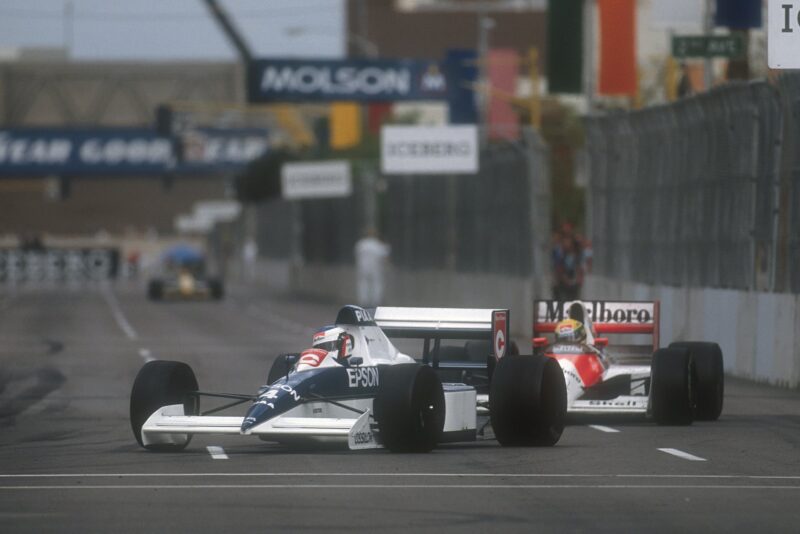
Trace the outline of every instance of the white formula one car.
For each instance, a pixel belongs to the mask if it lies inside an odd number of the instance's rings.
[[[266,383],[253,394],[201,393],[192,369],[183,362],[153,361],[146,364],[137,375],[131,392],[130,415],[133,434],[140,445],[151,450],[183,450],[194,434],[239,434],[287,444],[306,442],[343,442],[351,449],[387,448],[397,452],[428,452],[441,442],[475,440],[478,434],[477,415],[478,403],[487,404],[495,436],[502,445],[554,445],[561,437],[566,415],[566,391],[562,373],[554,360],[541,356],[506,355],[508,310],[476,310],[396,308],[378,308],[374,318],[365,309],[347,305],[339,311],[335,323],[314,334],[313,347],[298,354],[280,355],[274,362]],[[440,365],[437,353],[441,340],[452,338],[481,340],[486,351],[479,362],[452,362]],[[477,388],[465,383],[442,383],[436,370],[440,368],[463,373],[477,371],[494,374],[488,394],[479,402]],[[421,363],[396,349],[383,330],[400,337],[424,339],[425,348]],[[230,399],[230,403],[200,412],[200,397]],[[248,402],[246,413],[233,416],[211,415]],[[490,357],[490,346],[496,349]]]
[[[724,383],[722,352],[716,343],[700,342],[674,342],[667,348],[659,348],[659,302],[622,302],[598,301],[565,303],[550,300],[534,301],[533,351],[557,360],[563,371],[567,389],[567,409],[569,413],[586,414],[649,414],[658,424],[690,424],[694,420],[716,420],[723,409]],[[623,345],[609,346],[609,338],[600,335],[634,335],[650,337],[651,342],[645,345]],[[555,336],[553,342],[543,335],[551,333]]]

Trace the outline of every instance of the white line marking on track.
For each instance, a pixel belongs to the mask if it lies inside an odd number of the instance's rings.
[[[369,473],[327,472],[209,472],[205,473],[57,473],[45,474],[0,474],[0,479],[82,478],[154,478],[165,477],[186,478],[209,477],[366,477],[402,478],[413,477],[444,478],[448,477],[459,478],[586,478],[660,478],[691,479],[730,479],[753,480],[795,480],[800,481],[800,475],[704,475],[682,474],[606,474],[530,473],[434,473],[382,472]]]
[[[110,308],[113,316],[119,327],[129,339],[134,340],[138,339],[138,335],[123,313],[120,305],[116,297],[108,284],[104,284],[102,292],[103,296]]]
[[[0,486],[0,491],[5,490],[111,490],[196,489],[394,489],[398,490],[419,489],[509,489],[513,490],[528,489],[607,489],[635,490],[648,489],[675,489],[683,491],[688,489],[701,490],[800,490],[800,486],[740,485],[613,485],[567,484],[561,485],[551,484],[529,485],[502,484],[498,485],[486,484],[470,484],[466,485],[440,484],[429,485],[424,484],[267,484],[213,485],[209,484],[189,485],[68,485],[34,486]]]
[[[152,361],[156,360],[156,358],[153,358],[150,350],[146,348],[142,348],[140,349],[139,350],[139,355],[143,358],[146,363]]]
[[[682,458],[691,461],[707,461],[706,459],[677,449],[671,448],[659,448],[658,450],[662,452]]]
[[[589,427],[602,432],[609,433],[616,433],[621,432],[618,430],[607,426],[599,425],[588,425]]]
[[[207,450],[213,459],[218,460],[225,460],[229,459],[228,455],[224,451],[223,447],[219,446],[207,446]]]

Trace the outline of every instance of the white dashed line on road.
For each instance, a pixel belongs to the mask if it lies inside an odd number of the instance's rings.
[[[621,432],[618,430],[607,426],[599,425],[588,425],[589,427],[602,432],[609,433],[616,433]]]
[[[207,446],[207,450],[213,459],[218,460],[225,460],[229,459],[228,455],[225,453],[224,449],[220,446]]]
[[[125,316],[117,299],[109,285],[104,285],[102,292],[103,296],[111,310],[112,315],[120,328],[130,340],[136,340],[139,336]]]
[[[671,448],[659,448],[658,450],[662,452],[682,458],[691,461],[707,461],[706,459],[677,449]]]

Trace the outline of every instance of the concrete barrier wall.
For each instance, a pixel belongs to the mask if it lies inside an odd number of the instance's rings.
[[[459,307],[482,308],[511,308],[511,331],[519,340],[530,338],[533,296],[537,285],[544,282],[525,278],[494,275],[455,273],[440,271],[404,271],[392,269],[387,273],[385,304],[399,306]],[[356,276],[353,266],[306,265],[292,271],[292,290],[300,294],[324,298],[343,303],[357,303]]]
[[[623,282],[598,276],[588,276],[584,286],[583,299],[601,299],[660,300],[662,304],[661,331],[661,346],[680,340],[716,341],[723,350],[726,372],[735,376],[787,387],[800,387],[800,296],[795,295],[701,288],[680,288]],[[391,270],[387,276],[387,294],[384,300],[387,305],[409,306],[510,308],[512,312],[512,333],[523,343],[530,335],[533,295],[548,296],[547,279],[537,279],[432,271],[409,271]],[[297,293],[342,303],[357,303],[355,273],[352,266],[305,265],[301,268],[291,269],[288,282],[291,290]],[[286,267],[275,264],[270,268],[285,274],[277,278],[286,283]]]
[[[703,288],[680,288],[632,283],[596,276],[588,276],[584,286],[583,299],[598,299],[660,300],[662,312],[661,325],[661,346],[677,340],[700,340],[717,342],[723,350],[726,372],[735,376],[787,387],[800,387],[800,333],[800,296],[796,295]]]

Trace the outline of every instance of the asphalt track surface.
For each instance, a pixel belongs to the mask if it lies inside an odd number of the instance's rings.
[[[251,393],[264,381],[274,355],[307,347],[313,328],[333,321],[338,306],[234,290],[223,302],[150,303],[141,287],[109,287],[0,290],[0,532],[143,532],[330,531],[436,532],[447,531],[586,532],[796,532],[800,523],[800,393],[728,379],[724,412],[719,422],[662,428],[642,420],[577,421],[566,429],[561,441],[553,448],[503,448],[492,440],[444,446],[429,454],[400,455],[382,451],[352,452],[338,449],[296,450],[237,436],[198,436],[182,453],[152,453],[137,447],[128,424],[129,391],[138,369],[149,358],[183,360],[194,368],[203,390]]]

